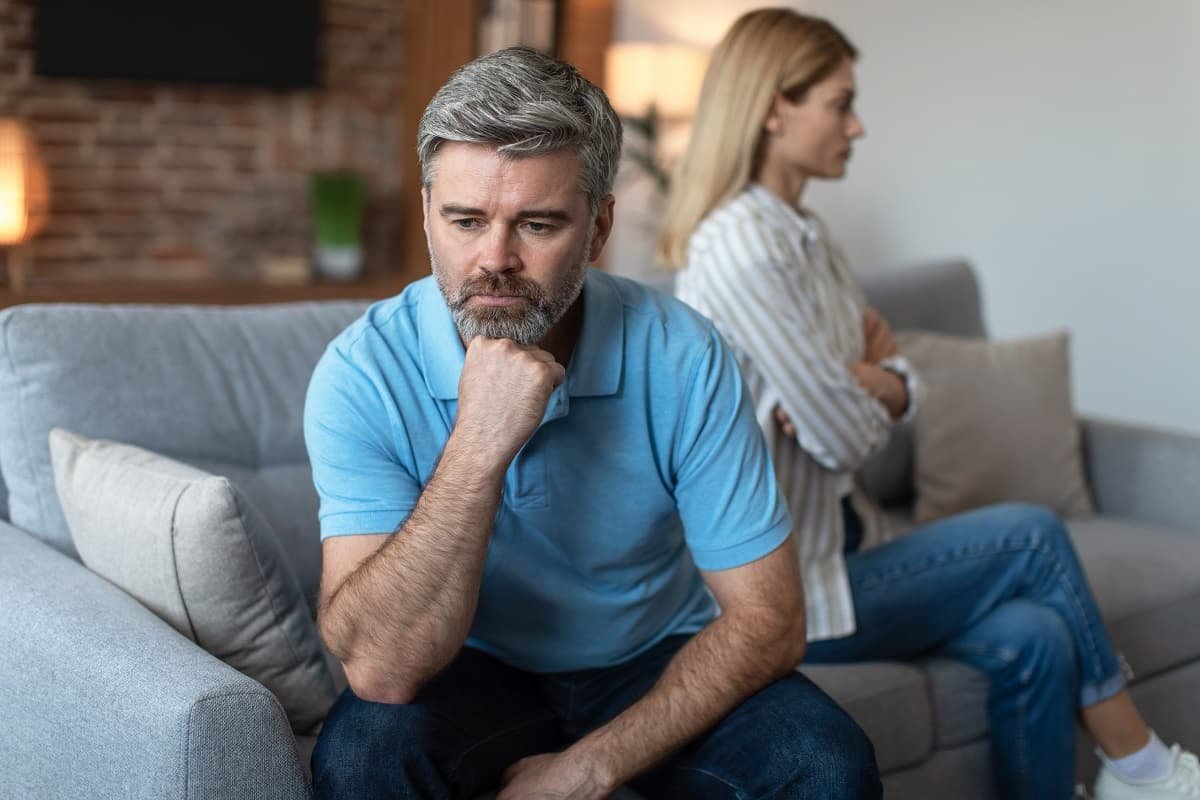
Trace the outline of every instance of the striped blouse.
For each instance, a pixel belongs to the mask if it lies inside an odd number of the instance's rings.
[[[848,495],[864,521],[864,548],[889,537],[879,513],[854,490],[853,472],[888,439],[893,422],[885,407],[862,388],[848,368],[864,356],[863,317],[865,301],[841,253],[830,242],[825,228],[813,215],[798,211],[760,185],[754,184],[708,215],[689,239],[685,266],[676,281],[676,296],[713,320],[738,358],[792,516],[805,586],[809,640],[847,636],[855,631],[853,605],[843,557],[844,530],[841,500]],[[906,360],[895,356],[882,364],[906,376],[910,397],[906,420],[915,412],[918,386]],[[784,410],[798,431],[794,438],[785,435],[773,415],[777,405]]]

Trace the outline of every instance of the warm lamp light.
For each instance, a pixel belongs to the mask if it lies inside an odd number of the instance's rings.
[[[0,245],[18,244],[28,240],[44,226],[48,213],[48,189],[45,169],[37,154],[36,145],[27,128],[18,121],[0,119]]]
[[[611,45],[606,52],[606,90],[614,109],[623,116],[643,117],[652,107],[663,120],[681,120],[690,118],[696,104],[707,63],[707,54],[700,48],[679,44],[624,42]]]
[[[35,143],[26,126],[16,120],[0,119],[0,247],[20,244],[31,238],[44,226],[48,216],[49,202],[48,184],[45,168],[38,155]],[[24,265],[14,260],[9,263],[9,278],[14,290],[22,292],[25,280]]]

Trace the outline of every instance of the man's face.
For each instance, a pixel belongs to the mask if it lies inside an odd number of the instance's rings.
[[[492,146],[449,142],[439,148],[431,185],[425,193],[425,227],[435,279],[451,310],[464,343],[477,336],[512,339],[523,344],[538,344],[580,295],[588,263],[598,256],[611,225],[611,199],[607,200],[596,219],[592,217],[586,196],[579,187],[580,160],[572,150],[520,158],[502,157]]]

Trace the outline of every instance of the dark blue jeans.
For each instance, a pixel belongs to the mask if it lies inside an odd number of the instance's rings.
[[[1074,549],[1060,519],[1042,507],[1006,503],[957,516],[926,526],[885,545],[846,556],[858,631],[849,637],[810,643],[805,663],[912,658],[933,653],[960,659],[986,672],[990,678],[988,705],[993,762],[999,796],[1011,800],[1066,800],[1074,796],[1075,711],[1116,694],[1125,685],[1122,672]]]
[[[464,648],[452,664],[427,684],[411,704],[395,705],[363,701],[347,689],[329,714],[312,758],[315,798],[469,798],[495,788],[505,768],[523,757],[562,750],[583,735],[613,719],[649,690],[688,636],[674,636],[627,663],[610,668],[546,675],[518,671],[479,651]],[[796,672],[760,690],[712,729],[630,784],[646,798],[754,798],[791,799],[880,798],[881,788],[872,745],[854,721],[808,679]]]

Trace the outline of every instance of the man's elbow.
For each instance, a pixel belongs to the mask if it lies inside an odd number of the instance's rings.
[[[385,704],[409,704],[414,700],[421,686],[420,682],[406,680],[403,676],[398,676],[371,664],[361,664],[354,662],[343,663],[351,691],[360,699],[370,702]]]
[[[766,626],[759,629],[762,636],[755,650],[767,656],[764,663],[768,664],[774,677],[781,677],[794,670],[802,660],[806,650],[806,628],[804,612],[802,608],[792,614],[776,614]]]
[[[782,674],[795,670],[803,658],[807,648],[806,627],[803,611],[802,611],[786,625],[779,639],[779,668]]]
[[[362,641],[357,641],[353,630],[338,624],[327,606],[318,614],[318,631],[329,650],[342,665],[351,690],[360,699],[379,703],[402,704],[411,702],[422,682],[406,680],[392,669],[387,669],[361,650]]]

